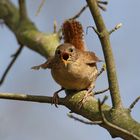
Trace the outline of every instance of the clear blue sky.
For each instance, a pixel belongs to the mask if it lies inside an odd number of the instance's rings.
[[[65,115],[70,111],[66,108],[60,106],[58,109],[53,106],[46,104],[23,102],[16,101],[0,100],[0,118],[1,122],[0,129],[0,137],[4,140],[54,140],[69,140],[73,139],[88,140],[94,139],[95,140],[110,140],[112,139],[107,131],[101,127],[85,125],[70,119]],[[123,23],[123,27],[111,35],[111,42],[116,63],[118,77],[122,100],[124,105],[128,107],[137,96],[140,96],[140,86],[139,82],[140,76],[140,65],[138,61],[140,60],[140,41],[139,43],[140,35],[140,8],[139,10],[140,1],[138,0],[133,1],[123,0],[110,0],[107,8],[107,12],[102,12],[106,24],[108,29],[112,29],[117,23]],[[31,94],[48,95],[52,96],[53,92],[59,89],[59,85],[54,82],[48,70],[33,71],[29,68],[45,61],[45,59],[36,53],[26,48],[25,48],[13,67],[4,83],[0,88],[0,92],[5,92],[22,93]],[[64,20],[72,16],[79,11],[79,9],[87,3],[83,0],[81,1],[70,0],[46,0],[45,4],[38,16],[35,16],[40,0],[28,0],[27,4],[28,8],[29,16],[39,29],[40,31],[47,32],[53,32],[53,20],[56,19],[60,27]],[[10,61],[10,55],[14,53],[18,47],[16,40],[13,34],[5,26],[0,28],[0,76]],[[88,35],[85,36],[88,49],[97,53],[97,55],[103,59],[100,43],[95,33],[90,29]],[[88,8],[79,19],[85,30],[88,25],[94,25],[94,23]],[[108,86],[106,76],[104,73],[97,82],[96,86],[96,90],[104,89]],[[140,113],[139,109],[140,103],[138,103],[132,112],[132,116],[138,121],[140,121]],[[111,105],[110,99],[106,102]],[[13,0],[17,5],[17,0]],[[120,138],[116,138],[116,140],[120,140]]]

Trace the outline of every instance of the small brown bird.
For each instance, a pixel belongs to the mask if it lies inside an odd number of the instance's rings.
[[[51,72],[52,76],[57,83],[63,88],[69,90],[76,90],[78,91],[87,89],[89,92],[95,87],[95,82],[98,75],[98,70],[96,64],[96,63],[101,61],[95,54],[94,52],[84,51],[78,49],[73,46],[73,45],[69,43],[65,43],[58,46],[55,52],[55,56],[51,58],[46,62],[45,63],[38,66],[34,66],[33,69],[37,69],[41,68],[45,69],[47,68],[51,69]],[[59,96],[57,95],[55,95],[59,92],[56,92],[54,96],[55,97]],[[55,105],[57,101],[56,100]]]

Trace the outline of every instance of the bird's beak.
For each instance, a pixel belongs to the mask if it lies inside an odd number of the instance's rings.
[[[61,59],[65,66],[66,67],[68,63],[69,55],[68,53],[64,52],[61,54]]]
[[[65,67],[67,67],[68,61],[67,61],[63,59],[62,60],[63,62]]]

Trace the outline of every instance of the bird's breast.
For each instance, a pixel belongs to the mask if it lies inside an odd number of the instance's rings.
[[[96,65],[95,67],[91,67],[83,63],[79,63],[77,60],[76,62],[67,63],[69,64],[66,66],[59,64],[51,69],[52,76],[57,83],[66,89],[76,90],[80,90],[88,88],[93,82],[94,84],[97,76],[98,71]]]

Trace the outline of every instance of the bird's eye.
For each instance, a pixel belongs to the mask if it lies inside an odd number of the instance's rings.
[[[61,53],[60,50],[57,50],[57,54],[60,54]]]
[[[74,50],[74,48],[69,48],[69,52],[73,52]]]

